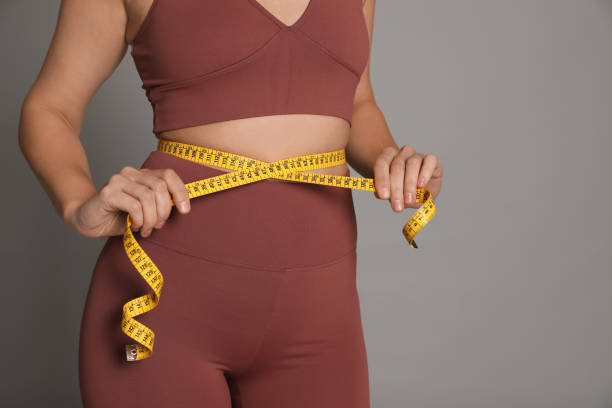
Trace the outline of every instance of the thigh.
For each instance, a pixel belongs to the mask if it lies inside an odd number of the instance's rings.
[[[153,291],[134,268],[123,249],[121,235],[108,239],[97,260],[91,280],[81,324],[79,348],[79,376],[81,396],[84,408],[194,407],[199,406],[226,408],[231,406],[229,391],[222,366],[203,356],[204,349],[198,347],[198,340],[180,327],[184,319],[172,309],[178,298],[171,290],[164,291],[156,308],[135,318],[155,331],[156,338],[152,356],[143,360],[129,362],[125,360],[124,346],[134,342],[121,331],[121,313],[124,302]],[[193,268],[188,259],[161,248],[142,245],[168,279],[178,270]]]
[[[275,312],[258,352],[248,369],[237,376],[235,386],[242,408],[313,408],[335,408],[339,407],[370,408],[368,365],[355,277],[356,256],[354,251],[337,260],[317,267],[288,270]]]

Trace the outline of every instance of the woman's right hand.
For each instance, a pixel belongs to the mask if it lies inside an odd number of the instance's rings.
[[[172,207],[171,199],[183,215],[190,211],[190,200],[184,183],[173,169],[137,169],[127,165],[118,173],[112,175],[107,183],[95,194],[84,202],[67,209],[64,221],[69,226],[82,235],[89,237],[100,237],[118,235],[125,233],[126,218],[129,213],[132,224],[131,228],[134,232],[139,230],[142,237],[149,236],[153,228],[160,229],[170,214]]]

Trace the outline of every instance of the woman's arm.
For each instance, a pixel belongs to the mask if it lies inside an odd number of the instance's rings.
[[[417,153],[411,146],[405,145],[399,148],[392,136],[382,112],[376,103],[370,79],[370,61],[368,61],[355,93],[351,133],[346,149],[347,162],[359,173],[365,177],[374,178],[377,198],[389,200],[393,210],[400,213],[405,207],[419,208],[420,204],[415,203],[414,199],[417,186],[427,188],[435,199],[441,189],[442,167],[435,155]],[[364,0],[363,10],[369,35],[371,47],[372,42],[374,15],[376,0]]]
[[[33,85],[27,94],[22,105],[19,133],[19,145],[24,155],[52,202],[55,210],[62,218],[77,205],[97,192],[92,182],[87,159],[79,135],[85,110],[95,92],[117,67],[124,55],[127,47],[124,40],[126,17],[123,0],[62,0],[55,32],[42,67]]]
[[[376,103],[370,78],[370,60],[368,62],[357,86],[354,101],[351,135],[346,149],[347,157],[350,157],[350,165],[358,172],[365,177],[372,178],[375,159],[385,147],[399,149],[390,132],[383,114]],[[372,44],[375,4],[375,0],[364,0],[363,10],[370,41],[370,48]]]
[[[141,236],[149,236],[153,228],[161,228],[170,213],[173,200],[182,214],[190,212],[189,196],[183,182],[173,169],[137,169],[127,166],[112,176],[98,192],[91,179],[88,161],[79,137],[84,114],[93,95],[116,68],[125,54],[127,46],[125,33],[127,18],[123,0],[62,0],[57,26],[40,73],[23,102],[19,132],[19,146],[31,167],[50,198],[56,211],[70,228],[85,236],[94,237],[117,235],[125,231],[126,215],[130,215],[133,231],[140,230]]]

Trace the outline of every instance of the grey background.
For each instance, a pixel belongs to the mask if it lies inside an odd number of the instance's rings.
[[[368,192],[354,191],[359,226],[358,281],[370,370],[373,407],[573,407],[612,407],[612,342],[611,209],[612,49],[612,2],[607,0],[446,0],[378,1],[371,64],[375,94],[398,144],[410,144],[420,152],[437,154],[445,168],[444,184],[437,202],[438,214],[419,236],[420,250],[410,250],[399,231],[413,210],[398,214]],[[18,149],[17,134],[19,107],[41,64],[55,26],[59,0],[0,1],[1,94],[0,103],[2,210],[1,381],[2,405],[14,407],[52,406],[79,407],[77,355],[80,319],[93,264],[105,240],[84,238],[64,227]],[[97,93],[88,110],[81,135],[97,187],[125,164],[138,165],[155,146],[151,112],[128,54],[119,68]]]

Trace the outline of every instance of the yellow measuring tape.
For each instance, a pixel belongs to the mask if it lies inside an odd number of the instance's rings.
[[[265,162],[235,154],[195,145],[160,139],[156,150],[205,165],[211,165],[233,170],[220,175],[185,184],[189,197],[194,198],[246,184],[270,178],[370,191],[375,191],[374,179],[368,178],[308,173],[304,171],[335,166],[346,162],[345,149],[333,151],[299,156],[271,162]],[[139,343],[125,345],[126,361],[134,361],[148,358],[152,354],[155,335],[150,328],[133,318],[155,308],[159,301],[163,284],[163,276],[153,261],[144,251],[135,238],[131,230],[132,223],[128,213],[126,221],[126,228],[123,238],[124,249],[133,265],[154,291],[129,301],[123,305],[122,326],[123,332]],[[402,232],[412,249],[418,248],[413,238],[435,216],[436,208],[429,191],[423,188],[417,188],[415,202],[423,203],[404,225]]]

